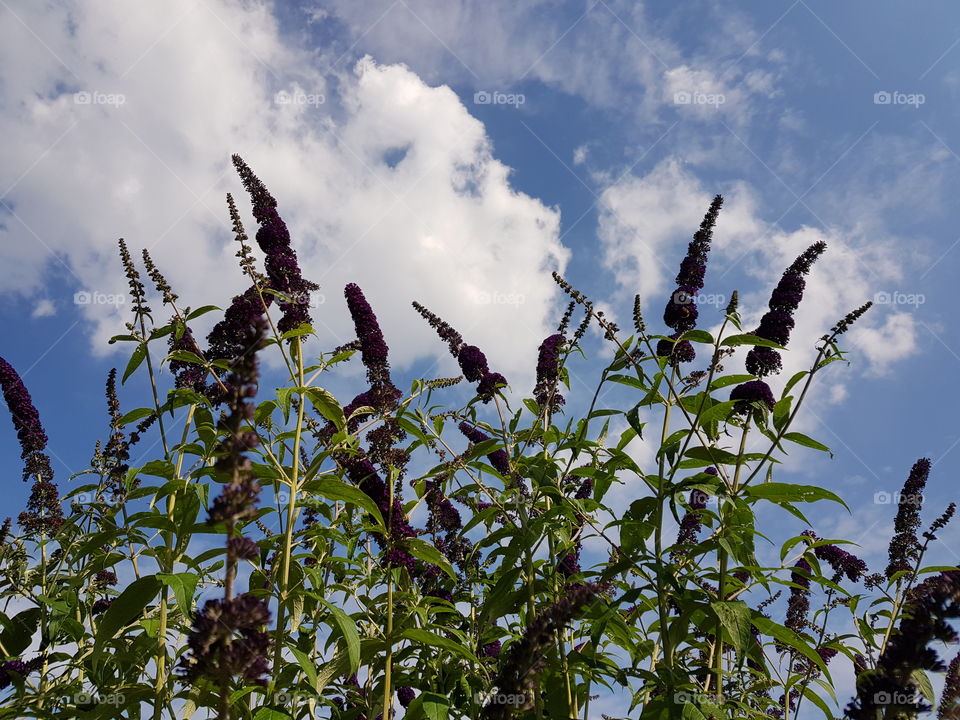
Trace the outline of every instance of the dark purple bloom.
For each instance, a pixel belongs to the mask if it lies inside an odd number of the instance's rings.
[[[557,568],[559,573],[567,577],[581,572],[580,559],[581,544],[578,540],[573,549],[569,552],[562,555]]]
[[[507,385],[506,379],[500,373],[491,373],[485,356],[481,350],[475,346],[464,344],[461,336],[450,326],[417,302],[413,302],[413,306],[438,332],[441,338],[448,343],[451,353],[457,360],[466,379],[470,382],[478,382],[477,394],[486,405],[494,396],[498,385]]]
[[[407,686],[402,686],[397,689],[397,698],[403,708],[408,708],[415,698],[416,695],[412,687]]]
[[[500,656],[502,646],[500,640],[496,640],[481,647],[481,656],[488,657],[496,658]]]
[[[682,363],[692,362],[696,356],[695,350],[690,342],[685,340],[675,343],[665,339],[661,339],[658,343],[656,349],[656,355],[664,357],[669,357],[671,365],[676,366]],[[682,333],[678,332],[671,335],[671,339],[677,340]]]
[[[789,342],[790,335],[795,323],[792,315],[802,300],[805,283],[803,276],[808,273],[813,263],[826,248],[826,244],[821,241],[810,246],[785,271],[772,293],[768,304],[769,310],[761,319],[760,326],[753,332],[758,336],[784,346]],[[778,373],[782,367],[780,355],[776,350],[756,345],[746,358],[747,372],[761,377]]]
[[[203,391],[207,373],[206,369],[197,364],[176,359],[172,359],[169,364],[170,370],[175,376],[175,386],[189,388],[199,392]],[[181,351],[189,352],[203,359],[203,354],[192,334],[189,327],[183,324],[183,333],[178,339],[175,332],[170,333],[168,341],[170,352]],[[180,322],[178,318],[173,318],[170,323],[178,326]]]
[[[91,610],[91,614],[95,616],[106,612],[112,604],[112,599],[97,599],[93,604]]]
[[[45,657],[42,655],[29,661],[15,660],[5,662],[0,665],[0,690],[9,687],[12,682],[11,672],[24,677],[32,672],[41,667],[42,667]]]
[[[784,625],[796,632],[802,632],[807,623],[807,615],[809,611],[810,579],[811,567],[802,557],[795,565],[791,575],[791,582],[801,587],[791,587],[790,596],[788,602],[787,618]],[[805,571],[806,575],[797,572],[797,570]]]
[[[94,579],[95,584],[99,587],[103,587],[117,584],[117,576],[113,571],[107,570],[100,570],[95,574]]]
[[[447,532],[453,532],[462,527],[462,520],[460,514],[436,483],[429,480],[426,483],[425,497],[430,513],[430,523],[434,528]]]
[[[745,364],[748,373],[761,377],[778,373],[782,368],[782,362],[780,354],[774,349],[762,346],[756,346],[747,353]]]
[[[730,400],[742,401],[735,406],[738,411],[743,412],[749,409],[749,403],[758,401],[764,403],[771,411],[774,409],[776,402],[771,390],[767,384],[760,380],[754,380],[742,384],[735,387],[731,393]]]
[[[829,544],[819,546],[813,549],[814,553],[819,560],[827,562],[838,576],[846,576],[851,582],[857,582],[868,574],[868,568],[865,562],[851,553],[835,545]],[[821,540],[810,530],[802,532],[814,542]]]
[[[7,517],[4,521],[0,530],[0,548],[5,544],[10,532],[11,526],[11,518]]]
[[[227,549],[236,559],[245,560],[257,560],[260,556],[260,549],[257,543],[251,539],[243,536],[236,536],[229,539],[227,545]]]
[[[534,394],[536,402],[542,407],[549,403],[552,409],[555,410],[566,401],[556,390],[558,381],[559,361],[559,349],[565,340],[563,334],[555,334],[546,338],[540,345],[539,350],[537,368],[537,376]]]
[[[58,492],[58,486],[54,483],[37,479],[31,489],[26,511],[20,513],[18,521],[22,528],[29,534],[53,534],[61,527],[63,520],[63,514]]]
[[[252,333],[251,329],[265,322],[264,318],[265,308],[269,307],[272,301],[272,296],[268,294],[261,295],[256,286],[253,285],[242,294],[234,297],[222,320],[216,324],[207,337],[209,348],[207,354],[207,360],[224,359],[234,364],[250,353],[255,352],[262,344],[262,335]],[[226,392],[216,384],[209,387],[209,395],[215,404],[222,403],[230,392],[229,385]]]
[[[477,346],[464,344],[459,350],[457,356],[458,362],[466,380],[472,382],[478,382],[489,373],[488,363],[484,354]]]
[[[938,720],[955,720],[960,719],[960,653],[953,658],[947,669],[946,678],[938,709]]]
[[[681,521],[676,542],[677,545],[688,545],[696,543],[697,539],[697,535],[702,523],[702,516],[699,511],[705,509],[710,495],[700,490],[695,489],[691,491],[688,502],[690,510],[686,512]]]
[[[577,491],[574,496],[577,499],[587,499],[591,497],[593,486],[593,479],[588,477],[583,479],[583,481],[580,487]]]
[[[913,466],[898,499],[898,510],[895,520],[895,534],[889,545],[889,563],[886,570],[886,575],[889,580],[897,572],[910,571],[919,554],[921,546],[916,534],[921,522],[920,515],[923,499],[923,493],[928,479],[931,463],[928,458],[921,458]]]
[[[25,462],[23,477],[24,481],[32,477],[48,481],[52,480],[53,473],[48,456],[44,452],[48,439],[30,395],[17,372],[5,359],[0,358],[0,385],[22,449],[21,457]]]
[[[723,201],[719,194],[713,200],[698,230],[689,244],[687,254],[681,263],[679,272],[676,278],[677,290],[672,294],[664,312],[664,323],[679,333],[687,332],[695,327],[698,314],[694,298],[703,287],[705,270],[714,226]]]
[[[390,378],[388,358],[388,348],[377,320],[376,316],[360,288],[354,282],[345,286],[344,293],[361,347],[361,355],[363,363],[367,369],[367,375],[371,385],[377,385],[389,382]]]
[[[270,670],[266,655],[271,643],[267,632],[260,629],[270,621],[270,611],[262,600],[250,594],[243,594],[234,598],[208,600],[202,609],[194,614],[193,625],[188,640],[189,653],[180,660],[180,670],[185,681],[190,682],[205,676],[218,684],[225,675],[231,677],[242,676],[247,683],[266,684],[265,676]]]
[[[255,238],[265,256],[265,267],[271,288],[284,294],[285,298],[278,300],[283,316],[276,326],[282,334],[312,320],[308,312],[310,292],[317,289],[317,285],[302,278],[296,254],[292,247],[289,232],[286,225],[276,210],[277,202],[263,184],[238,155],[233,155],[233,162],[244,185],[251,197],[254,216],[260,226]]]

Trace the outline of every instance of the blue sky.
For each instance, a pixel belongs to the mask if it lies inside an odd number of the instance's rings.
[[[0,7],[0,128],[5,139],[0,166],[0,313],[6,332],[0,354],[21,371],[45,422],[60,480],[87,463],[95,440],[106,436],[102,387],[108,368],[126,363],[121,348],[104,343],[129,318],[129,305],[74,302],[79,291],[105,300],[126,290],[114,248],[117,237],[150,250],[178,293],[194,306],[225,303],[244,283],[234,264],[224,193],[235,193],[250,231],[254,224],[228,156],[239,151],[277,196],[308,277],[322,284],[315,316],[323,350],[352,338],[341,288],[359,282],[383,323],[397,377],[456,375],[454,360],[408,304],[419,299],[484,349],[519,397],[531,394],[538,343],[554,328],[566,302],[549,276],[557,268],[629,332],[632,297],[640,292],[647,321],[657,327],[680,259],[714,192],[726,196],[704,289],[716,302],[701,309],[701,327],[714,327],[731,290],[740,289],[745,324],[756,323],[781,270],[807,245],[823,238],[830,247],[813,271],[777,390],[813,358],[813,341],[848,311],[869,299],[883,299],[845,339],[853,365],[833,364],[817,386],[798,428],[832,446],[834,460],[810,451],[792,453],[783,477],[823,483],[849,500],[853,515],[818,507],[818,534],[860,541],[872,566],[882,567],[894,507],[875,503],[875,492],[896,491],[919,456],[934,460],[924,517],[933,520],[955,492],[957,373],[960,354],[954,279],[960,268],[960,212],[952,201],[960,174],[960,9],[947,1],[914,6],[890,2],[643,3],[623,1],[383,0],[264,4],[211,0],[130,6],[114,2],[39,4],[21,0]],[[586,363],[576,360],[569,410],[583,410],[609,349],[593,333]],[[9,485],[2,515],[17,515],[27,497],[11,427],[0,438]],[[960,529],[946,530],[930,559],[953,564],[960,555]],[[346,402],[363,387],[359,367],[332,378],[329,387]],[[146,384],[134,380],[120,398],[127,409],[145,404]],[[606,398],[616,408],[631,401],[617,389]],[[630,445],[639,460],[653,456],[651,446]],[[742,369],[742,355],[730,360],[728,370]]]

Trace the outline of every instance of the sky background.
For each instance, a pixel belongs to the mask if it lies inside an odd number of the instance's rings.
[[[567,303],[549,273],[558,270],[629,334],[633,295],[639,292],[648,324],[657,331],[679,262],[714,193],[724,194],[700,310],[701,328],[716,329],[732,290],[739,289],[745,329],[755,326],[783,269],[809,244],[824,239],[829,248],[811,273],[782,373],[770,383],[777,395],[791,373],[810,365],[815,340],[849,311],[870,299],[878,304],[843,338],[852,364],[836,363],[820,376],[796,427],[831,446],[836,457],[798,448],[784,464],[782,480],[823,484],[846,498],[853,512],[815,506],[817,534],[858,541],[872,570],[883,570],[895,509],[888,501],[920,456],[934,461],[923,516],[928,523],[956,498],[959,325],[955,317],[960,211],[953,199],[960,174],[960,10],[955,3],[834,2],[644,3],[622,0],[383,0],[276,3],[192,0],[141,3],[0,1],[0,319],[5,330],[0,354],[21,372],[46,426],[59,481],[84,468],[108,421],[102,389],[109,368],[125,366],[128,350],[106,342],[131,316],[115,241],[124,236],[136,256],[146,246],[177,292],[189,305],[225,304],[246,285],[237,267],[224,195],[234,193],[252,237],[255,225],[229,156],[238,151],[277,198],[307,277],[321,285],[313,312],[319,352],[354,337],[342,292],[348,281],[362,286],[384,328],[398,385],[407,389],[412,378],[457,375],[455,360],[409,303],[417,299],[457,328],[511,383],[511,398],[531,396],[538,344],[554,330]],[[594,331],[586,341],[588,360],[572,360],[568,412],[583,411],[611,349]],[[0,441],[7,486],[0,514],[17,516],[26,498],[15,434],[9,424]],[[326,382],[344,404],[365,386],[358,362]],[[960,526],[953,526],[931,550],[930,563],[954,564],[960,556]],[[146,383],[134,378],[120,396],[125,410],[146,404]],[[615,385],[599,405],[624,409],[637,400]],[[781,512],[761,516],[789,533],[804,527]],[[628,450],[648,465],[656,448],[637,440]],[[628,502],[638,490],[625,484],[609,496]],[[743,352],[726,362],[728,371],[742,371]],[[838,661],[839,686],[849,688],[849,671]],[[617,713],[616,697],[595,710]],[[216,312],[193,329],[205,335]],[[456,389],[442,399],[468,400]]]

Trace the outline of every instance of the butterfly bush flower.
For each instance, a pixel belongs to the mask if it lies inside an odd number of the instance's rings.
[[[403,708],[408,708],[415,698],[416,696],[414,689],[408,686],[402,686],[397,689],[397,698]]]
[[[826,243],[819,241],[808,248],[785,270],[778,284],[773,291],[768,304],[769,310],[761,319],[760,324],[753,334],[784,346],[789,342],[790,334],[794,327],[793,312],[798,308],[806,285],[803,276],[809,272],[813,264],[826,248]],[[782,367],[781,355],[775,349],[756,345],[746,356],[746,372],[762,377],[778,373]]]
[[[945,682],[938,709],[938,720],[955,720],[960,719],[960,653],[950,663],[947,670]]]
[[[688,247],[687,254],[681,262],[680,269],[676,278],[677,288],[671,295],[663,315],[664,323],[676,332],[670,337],[675,340],[685,332],[695,328],[698,317],[696,298],[703,286],[707,260],[714,227],[723,201],[722,195],[717,195],[713,200],[698,229]],[[662,339],[657,346],[657,355],[670,357],[670,363],[675,366],[681,363],[692,362],[695,358],[695,352],[688,340],[675,344]],[[635,325],[639,316],[638,301],[635,305]]]
[[[702,490],[693,489],[690,494],[688,504],[690,509],[686,512],[681,521],[676,542],[677,545],[690,545],[696,543],[697,535],[702,523],[702,517],[699,511],[705,509],[710,496]],[[673,553],[678,557],[683,554],[683,550]]]
[[[25,462],[23,476],[24,482],[32,477],[47,481],[52,479],[53,473],[48,456],[44,452],[48,439],[30,395],[17,372],[6,360],[0,357],[0,386],[22,449],[21,457]]]
[[[12,675],[14,673],[24,678],[28,675],[41,667],[46,657],[42,655],[28,661],[16,660],[8,661],[0,664],[0,690],[4,689],[10,686],[13,680]]]
[[[856,582],[864,578],[869,572],[865,562],[851,553],[833,544],[816,546],[813,550],[816,557],[820,560],[828,563],[838,576],[845,576],[852,582]],[[818,542],[822,539],[818,537],[812,531],[808,530],[800,533],[810,538],[812,542]]]
[[[174,381],[175,387],[183,387],[192,389],[197,392],[204,391],[207,372],[203,367],[193,363],[175,359],[171,359],[169,365],[170,370],[174,375]],[[182,333],[178,339],[176,332],[170,333],[168,340],[169,351],[172,353],[176,351],[186,351],[202,358],[203,354],[194,337],[189,327],[184,324]],[[176,326],[182,322],[176,316],[169,321]]]
[[[209,599],[202,609],[194,613],[193,628],[187,640],[189,652],[181,659],[179,667],[182,679],[190,683],[203,676],[217,682],[224,677],[241,677],[247,682],[260,685],[266,685],[265,677],[270,669],[265,656],[271,645],[268,634],[261,628],[270,622],[270,611],[261,599],[249,594],[243,594],[230,599]]]
[[[894,526],[895,534],[890,543],[888,552],[889,562],[886,571],[887,579],[891,579],[895,573],[911,569],[919,554],[921,546],[916,534],[921,523],[920,514],[923,498],[923,493],[928,479],[931,463],[928,458],[921,458],[914,464],[899,496],[897,513]]]
[[[535,400],[542,408],[548,404],[554,412],[566,401],[557,390],[559,363],[559,351],[565,340],[563,334],[557,333],[546,338],[540,345],[538,357],[536,383],[534,391]]]
[[[860,674],[857,679],[857,697],[847,706],[845,717],[851,720],[872,720],[877,717],[915,717],[917,713],[929,711],[930,707],[921,701],[922,694],[913,680],[917,671],[941,672],[947,669],[935,650],[930,645],[937,642],[955,643],[959,636],[946,620],[960,617],[960,570],[950,570],[926,579],[908,594],[899,626],[892,634],[873,671]]]
[[[351,283],[345,286],[344,292],[360,345],[362,361],[367,370],[367,376],[372,388],[362,398],[365,403],[383,412],[388,412],[396,408],[397,402],[402,394],[391,382],[388,358],[388,348],[377,320],[376,316],[361,290],[356,284]]]
[[[265,256],[265,268],[271,289],[278,291],[285,296],[278,301],[283,314],[277,325],[279,332],[284,333],[312,321],[308,312],[310,292],[320,287],[303,278],[296,254],[292,247],[288,228],[277,211],[277,202],[261,181],[237,154],[232,159],[243,184],[251,197],[254,216],[260,226],[255,238]]]
[[[807,624],[807,616],[809,611],[810,579],[811,567],[807,561],[802,558],[794,565],[794,569],[791,573],[791,582],[801,587],[792,587],[788,601],[787,619],[784,624],[788,628],[797,632],[801,632]],[[797,569],[806,573],[797,572]]]
[[[769,386],[764,382],[760,380],[753,380],[737,386],[731,391],[730,400],[739,401],[734,407],[737,412],[747,412],[749,409],[749,403],[758,401],[763,403],[771,411],[774,409],[776,402]]]
[[[499,373],[490,372],[487,360],[482,351],[476,346],[464,344],[462,337],[450,326],[419,303],[413,301],[413,306],[437,331],[441,339],[448,343],[451,353],[457,360],[466,379],[470,382],[478,382],[477,394],[485,404],[492,399],[498,387],[507,384],[506,379]]]

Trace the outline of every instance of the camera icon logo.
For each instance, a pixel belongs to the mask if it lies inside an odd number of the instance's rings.
[[[891,94],[886,91],[879,91],[874,94],[874,104],[880,105],[884,105],[891,104],[892,98]]]
[[[85,105],[90,104],[92,97],[90,92],[86,91],[81,91],[74,94],[74,101],[76,104]]]
[[[74,303],[78,305],[85,305],[90,304],[92,300],[92,296],[90,292],[84,291],[80,291],[74,294]]]
[[[681,91],[674,94],[674,104],[682,105],[691,104],[692,100],[691,92],[685,91]]]
[[[490,104],[492,99],[490,93],[486,91],[479,91],[474,93],[474,103],[483,105]]]

